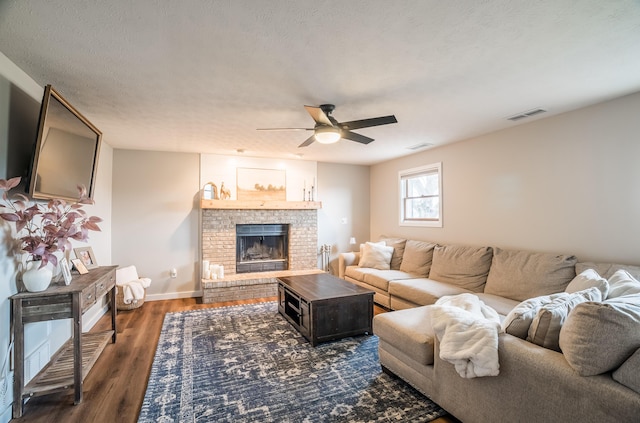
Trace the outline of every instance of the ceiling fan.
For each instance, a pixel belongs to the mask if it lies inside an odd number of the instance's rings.
[[[316,123],[314,128],[258,128],[258,130],[297,130],[314,131],[314,134],[298,146],[305,147],[316,141],[325,144],[330,144],[338,141],[342,138],[364,144],[370,144],[374,139],[353,132],[351,130],[389,124],[398,123],[394,115],[344,122],[338,122],[331,114],[335,107],[333,104],[323,104],[318,107],[310,106],[304,106]]]

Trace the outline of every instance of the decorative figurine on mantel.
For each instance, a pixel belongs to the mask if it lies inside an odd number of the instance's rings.
[[[231,195],[230,191],[224,186],[224,182],[221,183],[220,192],[220,199],[223,200],[230,199]]]

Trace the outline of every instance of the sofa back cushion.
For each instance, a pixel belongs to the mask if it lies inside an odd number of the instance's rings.
[[[432,264],[433,252],[436,244],[424,241],[410,240],[406,240],[402,261],[400,267],[401,271],[415,275],[426,277],[429,273]]]
[[[638,280],[640,280],[640,266],[636,266],[620,264],[597,262],[580,262],[576,264],[576,273],[578,274],[582,273],[585,269],[592,269],[596,271],[599,275],[606,279],[611,278],[615,272],[621,269],[625,270],[633,277]]]
[[[562,292],[575,276],[575,265],[577,261],[575,256],[560,255],[494,248],[494,253],[484,292],[520,301],[539,296]]]
[[[588,302],[577,305],[569,315],[560,332],[559,345],[568,363],[582,376],[591,376],[607,372],[616,369],[632,356],[640,346],[640,295],[630,295],[611,299],[601,303]]]
[[[451,245],[443,246],[439,245],[435,247],[433,255],[433,262],[430,269],[429,278],[440,282],[449,283],[474,292],[482,292],[487,279],[492,260],[492,247],[476,247],[457,245]]]
[[[382,236],[378,241],[384,241],[385,245],[390,246],[394,248],[390,264],[390,270],[399,270],[402,262],[405,248],[405,245],[407,240],[405,239]]]

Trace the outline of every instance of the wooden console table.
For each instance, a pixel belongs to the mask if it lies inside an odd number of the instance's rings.
[[[85,378],[110,340],[116,343],[116,303],[115,266],[105,266],[91,270],[88,274],[74,276],[70,285],[52,285],[43,292],[21,292],[10,297],[14,343],[14,387],[13,418],[18,418],[22,415],[24,398],[52,393],[74,387],[74,404],[79,404],[82,400],[82,385]],[[68,318],[73,319],[73,331],[72,338],[62,346],[45,367],[25,386],[24,381],[24,324],[29,323]],[[112,330],[82,334],[82,316],[88,309],[110,292]]]

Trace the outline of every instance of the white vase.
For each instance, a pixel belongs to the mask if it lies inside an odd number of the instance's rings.
[[[26,289],[31,292],[38,292],[46,290],[50,284],[52,279],[52,270],[46,266],[40,269],[41,261],[37,260],[38,261],[31,261],[27,262],[26,270],[22,276],[23,283]]]

